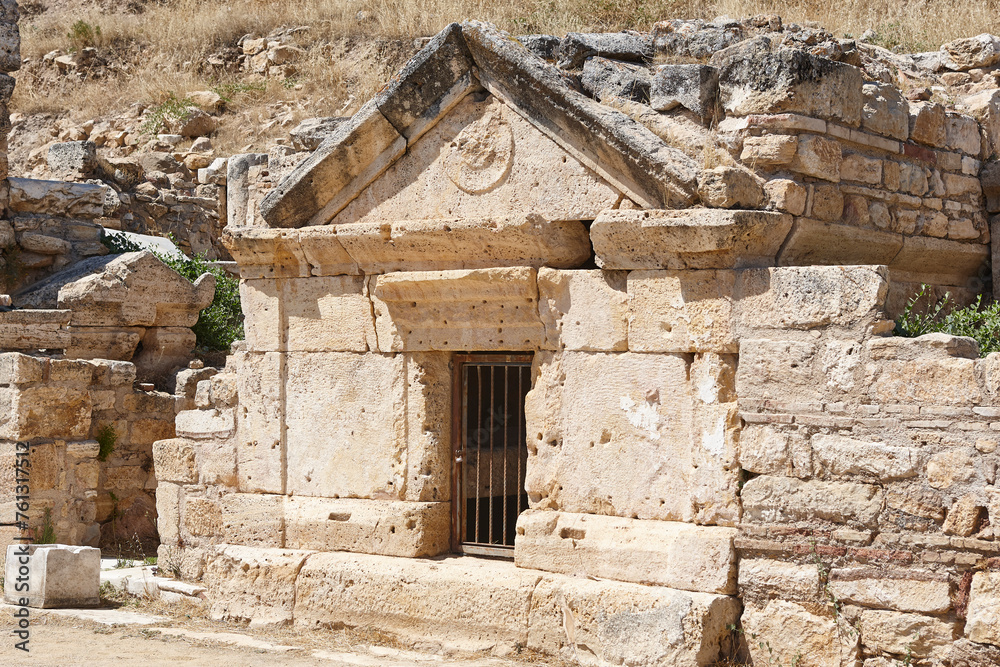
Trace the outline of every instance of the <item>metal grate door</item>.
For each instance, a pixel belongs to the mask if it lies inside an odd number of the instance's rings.
[[[528,506],[524,487],[527,456],[524,399],[530,387],[531,355],[474,354],[455,357],[455,402],[453,410],[455,453],[454,488],[455,510],[454,534],[457,551],[470,554],[512,557],[517,515]]]

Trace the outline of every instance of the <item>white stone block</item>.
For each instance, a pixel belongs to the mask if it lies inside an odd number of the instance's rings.
[[[5,573],[4,598],[8,604],[19,604],[26,599],[27,606],[37,608],[73,607],[95,606],[99,604],[100,570],[100,548],[52,544],[44,545],[9,545],[7,549]]]

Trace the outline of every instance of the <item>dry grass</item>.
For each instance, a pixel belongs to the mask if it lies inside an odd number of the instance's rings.
[[[70,110],[79,121],[124,111],[134,101],[156,105],[168,96],[229,83],[236,79],[215,80],[197,67],[207,55],[235,44],[243,34],[266,35],[284,27],[309,26],[296,40],[308,52],[293,82],[268,81],[264,91],[238,97],[230,107],[239,122],[220,131],[217,148],[236,150],[252,143],[257,149],[301,117],[352,113],[413,53],[412,38],[431,35],[452,21],[474,18],[489,21],[514,33],[648,29],[655,21],[670,18],[710,18],[722,14],[736,17],[767,13],[782,15],[786,21],[814,22],[841,37],[875,30],[877,44],[913,51],[937,48],[941,42],[986,31],[1000,33],[1000,0],[847,0],[838,3],[816,0],[381,0],[150,0],[126,3],[143,11],[131,14],[120,8],[107,12],[83,0],[51,0],[64,5],[21,20],[23,56],[36,59],[50,51],[80,45],[67,35],[78,20],[101,29],[94,42],[101,52],[127,65],[127,72],[85,82],[32,80],[31,65],[22,75],[27,85],[18,86],[12,108],[25,112]]]

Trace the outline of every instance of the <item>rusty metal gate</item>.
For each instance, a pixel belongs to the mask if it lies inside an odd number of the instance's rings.
[[[525,396],[530,388],[531,354],[467,354],[455,356],[454,371],[453,440],[455,447],[454,490],[454,542],[456,551],[469,554],[513,557],[516,517],[528,506],[524,488],[527,455],[524,404]]]

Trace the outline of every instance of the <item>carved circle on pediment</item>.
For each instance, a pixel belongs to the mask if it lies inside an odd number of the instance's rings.
[[[450,180],[461,190],[470,194],[482,194],[494,188],[509,172],[512,164],[514,145],[514,137],[512,129],[499,110],[494,108],[489,110],[481,117],[464,128],[450,144],[446,172]]]

